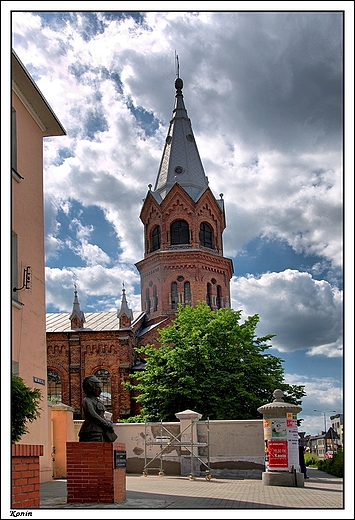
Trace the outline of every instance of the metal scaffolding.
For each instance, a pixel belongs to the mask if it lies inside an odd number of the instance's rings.
[[[192,419],[190,423],[178,435],[174,435],[162,422],[151,422],[145,423],[145,446],[144,451],[145,461],[143,471],[143,476],[147,476],[149,470],[158,470],[158,476],[165,476],[163,465],[163,456],[168,449],[175,448],[183,448],[189,452],[190,456],[190,473],[188,478],[191,480],[195,480],[194,461],[199,461],[205,468],[205,480],[211,480],[211,476],[209,454],[209,419],[205,422],[207,429],[207,442],[195,442],[193,438],[193,426],[198,421],[198,417],[194,420]],[[155,440],[151,441],[146,440],[148,439],[147,427],[158,426],[160,429],[160,435],[155,437]],[[160,451],[147,462],[147,446],[160,446]],[[207,448],[207,454],[204,456],[194,453],[194,449]],[[190,427],[190,441],[182,441],[181,437]],[[156,459],[159,459],[159,467],[149,467]]]

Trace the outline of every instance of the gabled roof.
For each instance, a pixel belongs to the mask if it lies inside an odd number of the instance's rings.
[[[44,137],[66,135],[66,131],[62,125],[47,101],[30,75],[27,70],[18,57],[14,50],[12,50],[11,76],[12,78],[12,88],[30,113],[41,129]]]
[[[73,329],[77,331],[109,331],[120,330],[119,325],[119,321],[117,315],[117,311],[104,311],[100,312],[93,312],[85,313],[85,328]],[[70,313],[46,313],[46,332],[68,332],[72,331],[70,321]],[[144,316],[144,312],[138,311],[133,311],[132,327]]]
[[[141,337],[142,336],[153,329],[154,329],[158,327],[168,319],[169,318],[164,318],[164,319],[147,327],[142,329],[138,332],[137,337]]]
[[[340,438],[336,431],[331,427],[330,427],[327,432],[325,436],[326,439],[338,439]]]
[[[208,180],[205,174],[193,133],[190,120],[184,105],[182,90],[183,86],[183,81],[178,77],[175,82],[176,94],[176,98],[173,113],[173,117],[171,121],[155,186],[152,194],[159,204],[165,197],[172,187],[176,182],[181,185],[195,202],[208,187]]]

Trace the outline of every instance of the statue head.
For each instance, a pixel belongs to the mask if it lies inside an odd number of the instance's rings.
[[[102,384],[100,380],[94,375],[90,375],[84,378],[82,386],[84,391],[86,395],[90,395],[99,396],[102,390]]]

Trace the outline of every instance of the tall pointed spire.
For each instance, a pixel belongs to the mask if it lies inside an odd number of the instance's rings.
[[[121,307],[119,311],[117,313],[117,317],[119,318],[119,322],[120,328],[127,328],[131,326],[131,323],[133,318],[133,314],[132,310],[128,307],[128,305],[125,292],[124,284],[123,282],[122,294]]]
[[[149,190],[143,202],[140,218],[144,226],[144,258],[135,264],[140,274],[141,286],[141,305],[147,317],[148,329],[154,327],[175,315],[179,304],[196,306],[199,301],[205,300],[212,310],[230,306],[230,282],[233,272],[233,265],[231,260],[223,256],[223,245],[222,234],[226,226],[223,198],[217,200],[209,187],[193,134],[190,120],[187,115],[182,94],[183,82],[179,75],[179,63],[177,62],[177,77],[175,81],[176,93],[175,104],[154,189],[148,184]]]
[[[84,324],[85,320],[85,318],[84,314],[81,310],[80,307],[80,303],[79,303],[77,294],[76,285],[74,285],[75,290],[74,291],[74,299],[72,312],[69,318],[71,322],[71,329],[75,329],[82,328]]]
[[[193,133],[190,120],[185,107],[182,93],[183,85],[182,79],[178,77],[175,81],[176,94],[172,120],[171,120],[155,186],[152,192],[156,200],[160,203],[165,197],[175,183],[179,183],[195,202],[208,187],[208,182],[197,147]]]

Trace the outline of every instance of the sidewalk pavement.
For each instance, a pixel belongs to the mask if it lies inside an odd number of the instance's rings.
[[[106,504],[102,503],[67,503],[67,491],[66,480],[55,480],[41,484],[41,492],[40,509],[47,509],[185,509],[344,509],[343,484],[343,479],[328,474],[313,468],[308,468],[308,474],[310,478],[306,480],[303,488],[295,487],[270,486],[264,485],[260,479],[227,479],[213,478],[209,481],[202,477],[191,480],[187,477],[175,476],[160,476],[126,475],[126,500],[122,502]]]

